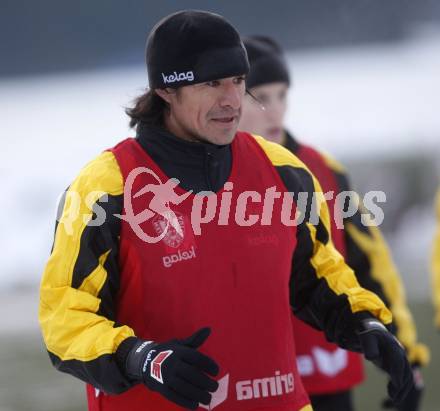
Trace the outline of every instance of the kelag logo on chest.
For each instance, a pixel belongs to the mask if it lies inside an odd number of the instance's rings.
[[[156,215],[152,220],[152,225],[155,232],[158,237],[163,236],[160,242],[161,245],[164,249],[164,254],[162,257],[162,263],[164,267],[169,268],[178,263],[195,258],[196,256],[196,250],[194,238],[189,217],[178,212],[174,211],[178,224],[180,228],[180,232],[173,226],[169,224],[169,221],[164,217],[160,215]]]

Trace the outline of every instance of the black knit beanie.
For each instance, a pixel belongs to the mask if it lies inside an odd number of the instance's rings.
[[[250,65],[250,69],[246,81],[246,85],[248,89],[261,85],[276,82],[284,82],[290,85],[290,79],[288,67],[280,47],[273,39],[263,36],[249,36],[243,38],[243,42],[246,48]]]
[[[150,89],[171,87],[172,88],[235,76],[248,74],[249,68],[247,54],[239,34],[233,26],[221,16],[210,12],[194,10],[184,10],[167,16],[157,23],[148,36],[146,48],[146,59]]]

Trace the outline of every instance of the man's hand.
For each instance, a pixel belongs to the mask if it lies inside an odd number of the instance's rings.
[[[408,394],[403,403],[399,406],[395,405],[393,401],[389,398],[383,402],[383,408],[388,409],[393,409],[399,411],[417,411],[421,409],[421,404],[424,386],[423,378],[420,370],[419,366],[412,366],[413,374],[414,386]]]
[[[139,341],[131,350],[127,357],[126,364],[127,373],[132,379],[143,382],[148,388],[161,394],[169,400],[187,409],[197,409],[200,403],[207,405],[211,402],[211,393],[217,391],[218,383],[207,375],[216,376],[219,371],[218,365],[210,358],[197,350],[209,336],[210,328],[203,328],[184,340],[173,340],[163,343],[157,343],[149,341]]]
[[[406,357],[406,353],[402,345],[382,323],[375,319],[368,319],[362,321],[357,333],[364,354],[366,359],[371,361],[378,367],[384,371],[389,375],[390,379],[388,386],[388,393],[393,402],[397,406],[401,406],[407,395],[414,387],[413,375],[411,367]]]

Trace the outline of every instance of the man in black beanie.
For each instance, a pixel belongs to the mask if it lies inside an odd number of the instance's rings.
[[[154,27],[147,41],[146,58],[150,88],[151,98],[160,97],[164,105],[176,108],[177,116],[167,116],[162,120],[169,121],[166,128],[184,140],[208,142],[219,145],[229,144],[234,137],[240,114],[241,99],[244,94],[244,79],[249,69],[246,52],[237,31],[225,20],[216,14],[194,11],[177,13],[162,20]],[[225,79],[221,85],[227,89],[227,100],[214,102],[216,92],[209,95],[206,90],[220,88],[220,79]],[[132,126],[137,121],[142,119],[135,107],[129,114],[132,118]]]
[[[300,411],[312,410],[297,371],[291,319],[292,310],[304,321],[325,332],[333,341],[355,350],[373,349],[376,361],[399,369],[399,376],[393,379],[392,394],[401,400],[411,385],[404,352],[384,326],[392,321],[390,313],[378,296],[359,287],[353,273],[331,243],[327,205],[309,196],[300,222],[295,223],[296,203],[291,193],[322,194],[319,184],[299,160],[283,148],[247,133],[237,132],[249,61],[237,30],[221,16],[208,12],[187,10],[166,17],[152,29],[147,42],[147,63],[150,88],[128,112],[137,137],[128,139],[107,150],[87,165],[67,190],[56,231],[53,249],[42,279],[39,318],[47,349],[54,366],[87,382],[88,405],[90,411],[168,411],[203,408],[230,411]],[[79,217],[72,220],[71,211],[79,209]]]

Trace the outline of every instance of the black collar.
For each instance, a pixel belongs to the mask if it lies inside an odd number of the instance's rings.
[[[136,139],[142,147],[152,158],[168,177],[174,177],[179,179],[181,187],[187,190],[193,190],[196,192],[207,190],[212,191],[218,191],[228,179],[232,165],[232,160],[231,145],[225,145],[221,146],[209,143],[195,142],[187,141],[177,137],[164,128],[159,126],[154,126],[144,123],[139,123],[137,131]]]

